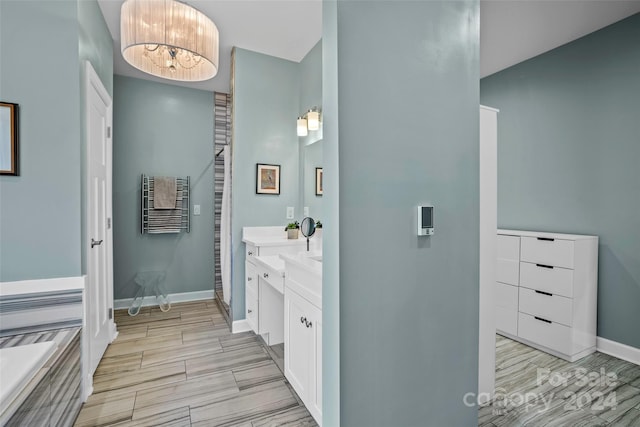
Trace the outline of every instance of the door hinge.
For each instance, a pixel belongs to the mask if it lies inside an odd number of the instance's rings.
[[[107,218],[107,229],[111,229],[111,218]]]
[[[113,308],[109,308],[108,311],[108,316],[109,320],[113,319]]]
[[[107,133],[106,131],[107,135],[107,138],[110,138],[111,136],[111,128],[109,125],[106,129]]]

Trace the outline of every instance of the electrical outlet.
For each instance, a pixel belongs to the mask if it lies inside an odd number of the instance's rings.
[[[193,214],[196,216],[201,214],[201,206],[199,205],[194,205],[193,208]]]
[[[305,217],[309,217],[309,207],[306,207],[306,205],[303,209],[303,216]]]
[[[294,207],[287,207],[286,214],[286,218],[289,219],[294,219]]]

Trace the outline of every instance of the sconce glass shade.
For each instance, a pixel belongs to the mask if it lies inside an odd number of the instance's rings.
[[[186,4],[172,0],[128,0],[123,3],[121,10],[121,51],[125,60],[134,67],[149,74],[168,79],[182,81],[201,81],[210,79],[217,74],[219,59],[219,34],[216,25],[203,13]]]
[[[309,110],[307,114],[308,129],[310,130],[314,130],[314,131],[319,129],[320,115],[319,111],[313,110]]]
[[[307,119],[306,119],[302,117],[298,117],[297,122],[297,135],[300,136],[306,136],[308,135],[307,124]]]

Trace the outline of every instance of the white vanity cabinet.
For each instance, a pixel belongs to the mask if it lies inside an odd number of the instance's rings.
[[[284,227],[243,227],[243,241],[245,245],[245,316],[249,325],[254,332],[263,336],[268,345],[282,343],[284,338],[284,319],[283,315],[284,307],[284,280],[282,271],[278,271],[263,262],[259,262],[259,258],[270,257],[276,258],[280,254],[294,254],[306,249],[306,240],[300,239],[287,239]],[[277,259],[279,263],[283,266],[282,260]]]
[[[498,249],[496,295],[496,328],[498,332],[572,362],[595,351],[596,341],[598,249],[598,236],[591,236],[509,230],[498,230]]]
[[[285,375],[288,380],[316,421],[321,425],[322,413],[322,314],[321,309],[287,286],[285,290]]]

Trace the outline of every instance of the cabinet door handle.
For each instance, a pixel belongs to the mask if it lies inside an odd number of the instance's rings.
[[[543,322],[551,324],[552,322],[549,320],[535,316],[534,317],[535,319]]]
[[[267,273],[263,273],[263,277],[266,279],[267,278],[269,278],[269,274]]]
[[[249,313],[247,314],[250,314],[254,311],[250,309],[246,311]]]
[[[250,250],[248,253],[248,256],[252,256],[253,254],[252,250],[251,252]]]
[[[247,281],[252,281],[252,277],[250,275],[247,279]]]
[[[312,326],[312,322],[308,322],[307,324],[306,322],[306,327],[309,328],[313,327]]]
[[[301,316],[300,320],[303,325],[306,321],[306,318],[302,317]]]
[[[537,240],[544,241],[550,241],[552,242],[556,239],[552,238],[538,237],[537,236]]]
[[[550,293],[537,290],[535,290],[536,293],[548,296],[552,296],[553,294]]]
[[[540,264],[536,264],[536,266],[542,268],[552,269],[555,267],[548,265]]]

